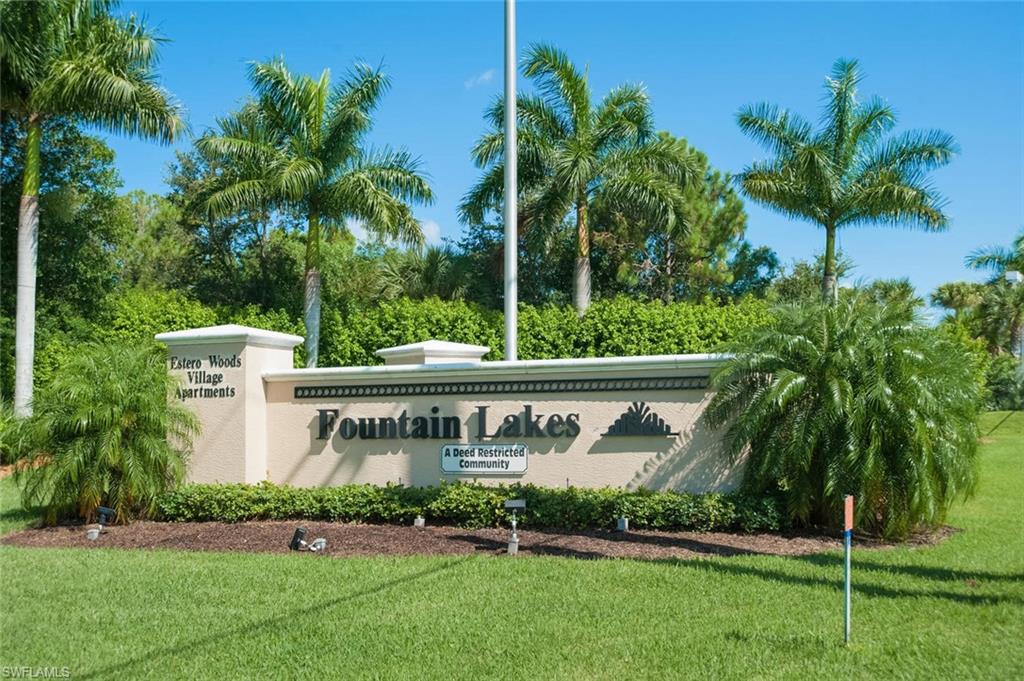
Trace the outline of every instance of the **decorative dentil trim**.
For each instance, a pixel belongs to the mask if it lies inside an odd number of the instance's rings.
[[[412,396],[423,395],[454,395],[540,393],[557,393],[666,390],[702,390],[708,387],[709,376],[689,376],[685,377],[643,378],[624,378],[524,380],[398,384],[299,386],[294,387],[294,398],[299,399]]]

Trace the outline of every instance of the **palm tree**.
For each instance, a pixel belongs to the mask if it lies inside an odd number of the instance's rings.
[[[1019,358],[1022,353],[1022,334],[1024,334],[1024,284],[1016,284],[1000,279],[993,282],[986,286],[980,303],[977,309],[977,317],[990,352],[997,353],[1003,351],[1008,351]]]
[[[43,508],[49,523],[65,515],[94,519],[98,506],[111,506],[120,522],[138,514],[152,514],[159,495],[183,479],[191,443],[199,431],[199,423],[193,412],[176,397],[178,381],[168,374],[164,356],[149,345],[135,347],[97,343],[82,346],[40,395],[33,418],[23,421],[15,447],[21,463],[15,471],[22,484],[22,496],[26,508],[37,506]]]
[[[304,301],[307,366],[317,366],[320,320],[320,246],[324,230],[344,228],[347,220],[358,220],[378,238],[396,239],[419,248],[423,241],[422,230],[411,209],[411,203],[429,203],[434,198],[428,183],[420,171],[420,162],[405,151],[364,149],[364,139],[372,124],[372,113],[387,88],[388,79],[380,70],[357,64],[346,79],[332,87],[328,69],[317,78],[292,74],[281,58],[265,63],[251,63],[247,72],[255,96],[240,111],[219,122],[219,130],[196,141],[200,152],[231,170],[205,203],[212,214],[222,216],[246,210],[298,211],[307,220]]]
[[[1021,343],[1024,332],[1024,284],[1007,280],[1004,275],[1009,272],[1024,273],[1024,228],[1014,238],[1010,247],[992,246],[976,250],[964,259],[967,266],[975,269],[992,271],[996,275],[987,283],[978,311],[978,317],[991,351],[995,352],[1005,348],[1009,349],[1011,354],[1024,355]]]
[[[575,213],[576,243],[573,289],[574,304],[580,316],[589,308],[591,294],[590,248],[592,233],[590,213],[595,210],[604,214],[625,211],[671,227],[676,219],[683,185],[700,178],[696,161],[668,139],[654,139],[652,116],[648,97],[642,85],[628,84],[616,87],[598,103],[593,103],[587,74],[577,69],[564,52],[550,45],[539,44],[529,47],[523,61],[523,74],[534,82],[538,93],[517,97],[519,181],[524,201],[520,224],[527,229],[555,230],[570,212]],[[474,162],[485,172],[463,201],[459,211],[464,222],[480,224],[486,211],[502,204],[504,164],[504,102],[499,98],[485,115],[492,128],[480,138],[473,151]]]
[[[779,308],[774,324],[758,329],[729,349],[735,353],[712,378],[715,391],[704,417],[712,427],[724,429],[727,452],[735,459],[746,456],[744,486],[751,494],[779,493],[785,498],[790,516],[798,522],[832,525],[840,518],[843,496],[853,493],[858,499],[858,526],[890,536],[904,536],[918,525],[939,523],[953,501],[970,493],[976,481],[977,414],[981,387],[976,379],[977,367],[964,347],[937,330],[921,325],[905,306],[881,305],[862,294],[842,297],[840,301]]]
[[[35,320],[35,285],[39,220],[40,150],[43,122],[47,117],[66,116],[117,133],[170,142],[184,130],[181,107],[154,81],[159,38],[133,16],[121,18],[110,15],[116,4],[113,0],[41,0],[30,2],[3,0],[0,6],[0,107],[23,120],[27,131],[22,193],[18,221],[15,410],[21,417],[30,414],[33,383]]]
[[[917,227],[933,232],[945,229],[949,219],[942,210],[943,200],[927,180],[928,171],[947,164],[958,150],[953,137],[941,131],[909,132],[896,136],[886,136],[895,124],[895,114],[889,106],[875,97],[863,103],[857,100],[857,87],[862,77],[856,61],[838,60],[826,82],[826,105],[821,129],[815,132],[810,123],[791,112],[769,104],[749,105],[738,112],[738,123],[742,131],[766,148],[775,158],[750,164],[738,178],[745,195],[790,217],[808,221],[826,230],[825,265],[822,287],[824,300],[836,300],[836,234],[840,228],[871,224]]]
[[[1010,247],[992,246],[976,250],[965,258],[965,264],[973,269],[994,271],[997,275],[1001,275],[1008,271],[1015,271],[1024,273],[1024,228],[1018,232]]]
[[[447,246],[430,246],[422,251],[411,250],[387,253],[378,265],[379,295],[385,299],[395,299],[403,296],[416,299],[436,297],[446,300],[459,300],[464,298],[467,290],[464,258]]]
[[[953,311],[953,319],[960,320],[964,311],[975,307],[981,303],[983,291],[982,287],[976,283],[961,281],[956,281],[939,285],[931,296],[932,304]]]

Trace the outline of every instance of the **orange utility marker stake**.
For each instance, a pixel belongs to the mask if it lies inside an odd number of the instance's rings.
[[[847,495],[844,500],[844,540],[845,560],[844,579],[845,611],[844,642],[848,644],[850,640],[851,630],[851,550],[854,513],[854,496]]]

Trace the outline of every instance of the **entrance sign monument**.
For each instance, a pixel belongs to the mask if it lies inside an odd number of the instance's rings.
[[[168,347],[168,369],[180,379],[179,397],[194,410],[203,426],[188,467],[188,479],[197,482],[271,482],[301,486],[322,486],[352,483],[434,485],[442,481],[521,482],[550,486],[649,488],[699,492],[730,490],[740,481],[740,465],[722,454],[718,435],[708,430],[699,418],[709,400],[708,378],[723,357],[707,354],[483,362],[487,347],[431,340],[377,351],[386,363],[381,366],[295,369],[292,354],[302,337],[233,325],[160,333],[156,338]]]

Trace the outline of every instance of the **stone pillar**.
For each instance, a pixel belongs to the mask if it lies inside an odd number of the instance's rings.
[[[202,430],[194,442],[192,457],[189,461],[187,479],[192,482],[234,482],[255,483],[267,479],[266,393],[262,376],[264,372],[293,368],[293,348],[304,341],[302,337],[236,325],[217,326],[157,334],[156,339],[168,346],[169,370],[180,379],[179,396],[198,416]]]

